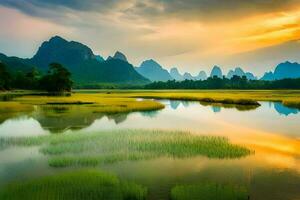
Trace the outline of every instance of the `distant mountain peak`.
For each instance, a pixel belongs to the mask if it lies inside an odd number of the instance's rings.
[[[215,65],[212,70],[210,76],[211,77],[217,76],[218,78],[222,78],[223,76],[222,71],[220,67]]]
[[[56,35],[56,36],[51,37],[49,41],[50,42],[58,42],[56,41],[63,42],[68,42],[68,41],[60,36]]]
[[[118,51],[114,54],[114,56],[113,57],[109,57],[111,60],[111,58],[116,59],[122,60],[123,61],[128,62],[127,58],[126,57],[122,52]]]
[[[149,59],[142,62],[142,63],[139,68],[138,66],[136,69],[140,74],[149,79],[152,81],[165,81],[175,79],[173,78],[172,78],[168,71],[164,69],[161,65],[154,60],[153,59]]]
[[[174,67],[170,69],[170,73],[169,73],[173,79],[178,80],[176,81],[180,81],[184,80],[183,76],[180,74],[179,70],[175,67]]]
[[[158,68],[162,69],[162,67],[159,63],[152,59],[150,59],[143,61],[144,62],[140,65],[142,66],[146,66],[145,65],[151,66],[150,65],[155,67]]]

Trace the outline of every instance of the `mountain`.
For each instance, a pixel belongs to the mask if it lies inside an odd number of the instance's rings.
[[[164,81],[173,80],[173,79],[167,70],[163,69],[164,68],[155,61],[151,59],[145,61],[138,67],[136,69],[138,73],[152,81]]]
[[[241,77],[246,76],[248,80],[255,80],[257,79],[252,73],[248,72],[245,73],[244,70],[238,67],[233,70],[230,70],[227,75],[227,78],[230,79],[234,76],[237,76]]]
[[[221,68],[217,66],[214,66],[211,72],[210,77],[218,76],[216,77],[221,78],[223,77],[223,76]]]
[[[81,44],[82,43],[72,41],[70,42],[58,36],[54,36],[48,41],[42,43],[37,52],[30,61],[36,65],[44,71],[48,69],[49,64],[53,62],[57,62],[62,64],[69,68],[71,72],[73,68],[78,67],[78,65],[86,61],[95,59],[95,56],[90,48],[85,45]]]
[[[170,74],[172,78],[178,81],[180,81],[184,80],[183,76],[179,73],[178,69],[174,67],[174,69],[173,67],[170,71]]]
[[[190,73],[186,72],[185,72],[183,76],[184,80],[195,80],[195,79]]]
[[[288,78],[300,78],[300,64],[296,62],[292,63],[287,61],[288,62],[281,63],[276,67],[274,73],[273,72],[269,72],[265,73],[263,77],[260,79],[265,80],[278,80]]]
[[[261,79],[261,80],[270,81],[274,80],[274,76],[273,72],[269,71],[271,72],[266,72]]]
[[[205,71],[200,71],[199,74],[194,78],[197,80],[206,80],[207,79],[207,75]]]
[[[31,65],[27,59],[23,59],[16,57],[9,57],[5,55],[0,53],[0,61],[6,65],[8,66],[8,70],[12,73],[14,73],[18,71],[26,72],[30,72],[33,68],[35,68],[32,64]]]
[[[248,72],[246,72],[245,75],[246,76],[248,80],[257,80],[257,77],[253,75],[255,74]]]
[[[145,84],[150,82],[150,81],[135,71],[134,67],[128,63],[126,57],[119,52],[116,53],[113,59],[99,62],[99,56],[95,56],[91,49],[87,46],[78,42],[68,41],[58,36],[54,36],[48,41],[42,43],[37,52],[31,59],[11,58],[8,59],[11,63],[16,61],[19,63],[24,64],[23,68],[32,68],[32,66],[36,66],[39,71],[46,72],[50,63],[57,62],[66,67],[72,74],[72,78],[76,83],[83,84],[114,83],[117,84]],[[8,64],[9,68],[14,68],[14,64]]]
[[[288,78],[300,78],[300,64],[296,63],[286,62],[284,63],[282,63],[277,66],[274,72],[274,76],[275,80],[278,80]]]
[[[104,62],[105,60],[102,56],[98,55],[97,56],[96,54],[95,59],[100,62]]]
[[[121,60],[125,62],[129,62],[128,61],[125,55],[122,53],[118,51],[117,51],[112,58],[110,55],[107,60],[116,59]]]
[[[205,80],[207,79],[207,75],[206,75],[205,71],[200,71],[198,75],[197,76],[193,76],[189,73],[187,72],[183,75],[180,74],[177,68],[173,68],[170,70],[170,74],[175,80],[180,81],[182,81],[187,79],[188,80]]]

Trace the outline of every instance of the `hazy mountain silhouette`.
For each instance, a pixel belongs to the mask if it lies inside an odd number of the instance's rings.
[[[152,81],[164,81],[173,80],[173,79],[167,70],[166,70],[160,65],[155,61],[152,59],[151,59],[143,62],[140,66],[140,67],[135,68],[140,74],[149,79]]]
[[[170,74],[172,77],[174,79],[178,81],[180,81],[184,80],[183,75],[181,75],[177,68],[173,67],[175,68],[173,68],[170,70]]]
[[[207,79],[207,75],[206,75],[205,71],[200,71],[198,75],[196,76],[192,76],[190,73],[186,72],[182,75],[180,74],[177,68],[173,68],[170,70],[170,74],[173,78],[174,79],[178,81],[187,80],[185,79],[190,80],[205,80]]]
[[[195,76],[194,78],[190,73],[186,72],[185,72],[183,76],[183,79],[186,80],[195,80]]]
[[[281,63],[276,67],[274,72],[266,72],[262,78],[260,79],[265,80],[278,80],[288,78],[300,78],[300,64],[295,62],[296,63],[292,63],[287,61],[288,62]]]
[[[216,66],[214,66],[211,72],[210,77],[214,77],[215,76],[221,78],[223,77],[222,71],[220,67]]]
[[[234,70],[230,70],[227,75],[227,78],[230,79],[234,76],[238,76],[241,77],[246,76],[248,80],[255,80],[257,79],[252,73],[248,72],[245,73],[244,70],[239,67],[235,68]]]
[[[200,71],[198,75],[195,77],[197,81],[198,80],[206,80],[207,79],[207,75],[205,71]]]

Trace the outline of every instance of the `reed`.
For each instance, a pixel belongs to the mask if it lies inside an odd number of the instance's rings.
[[[92,200],[106,200],[110,199],[117,200],[126,200],[130,199],[135,200],[144,200],[147,194],[147,190],[145,187],[136,184],[132,182],[122,181],[116,176],[112,174],[98,170],[79,170],[81,171],[67,172],[51,176],[45,177],[34,180],[16,183],[12,183],[0,189],[0,200],[21,200],[19,199],[27,200],[55,199],[60,200],[83,200],[87,199]]]
[[[118,130],[116,131],[104,131],[93,133],[80,133],[34,137],[14,138],[4,138],[0,140],[0,144],[5,145],[30,146],[35,145],[41,145],[40,151],[49,157],[49,165],[53,167],[64,167],[76,165],[83,166],[95,166],[101,163],[116,162],[127,160],[135,160],[148,159],[160,157],[185,158],[199,156],[205,156],[210,158],[225,159],[229,159],[240,158],[249,155],[253,152],[245,147],[230,143],[228,139],[223,137],[205,136],[196,135],[189,132],[179,131],[147,130]]]
[[[248,200],[249,198],[248,191],[243,187],[231,185],[221,185],[213,183],[202,183],[204,184],[192,185],[181,185],[174,187],[171,191],[171,200],[189,200],[193,199],[202,200],[216,200],[214,199],[223,200]]]

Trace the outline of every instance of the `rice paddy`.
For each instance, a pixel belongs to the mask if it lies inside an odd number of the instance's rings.
[[[127,160],[138,160],[162,157],[183,158],[198,156],[205,156],[210,158],[227,159],[240,158],[249,155],[254,152],[242,146],[231,144],[227,138],[210,136],[201,136],[187,132],[177,131],[147,130],[120,130],[116,131],[103,131],[95,133],[82,133],[44,136],[35,137],[13,138],[1,138],[0,144],[8,146],[28,146],[41,145],[40,151],[45,155],[49,156],[49,165],[53,167],[84,166],[94,166],[104,163],[117,162]]]
[[[112,174],[98,170],[80,170],[82,171],[77,171],[57,174],[57,175],[40,178],[35,180],[31,180],[17,183],[12,183],[0,189],[0,200],[42,200],[83,200],[87,199],[92,200],[109,200],[107,199],[116,200],[142,200],[146,199],[147,191],[145,187],[136,184],[132,182],[122,181],[116,176]]]

